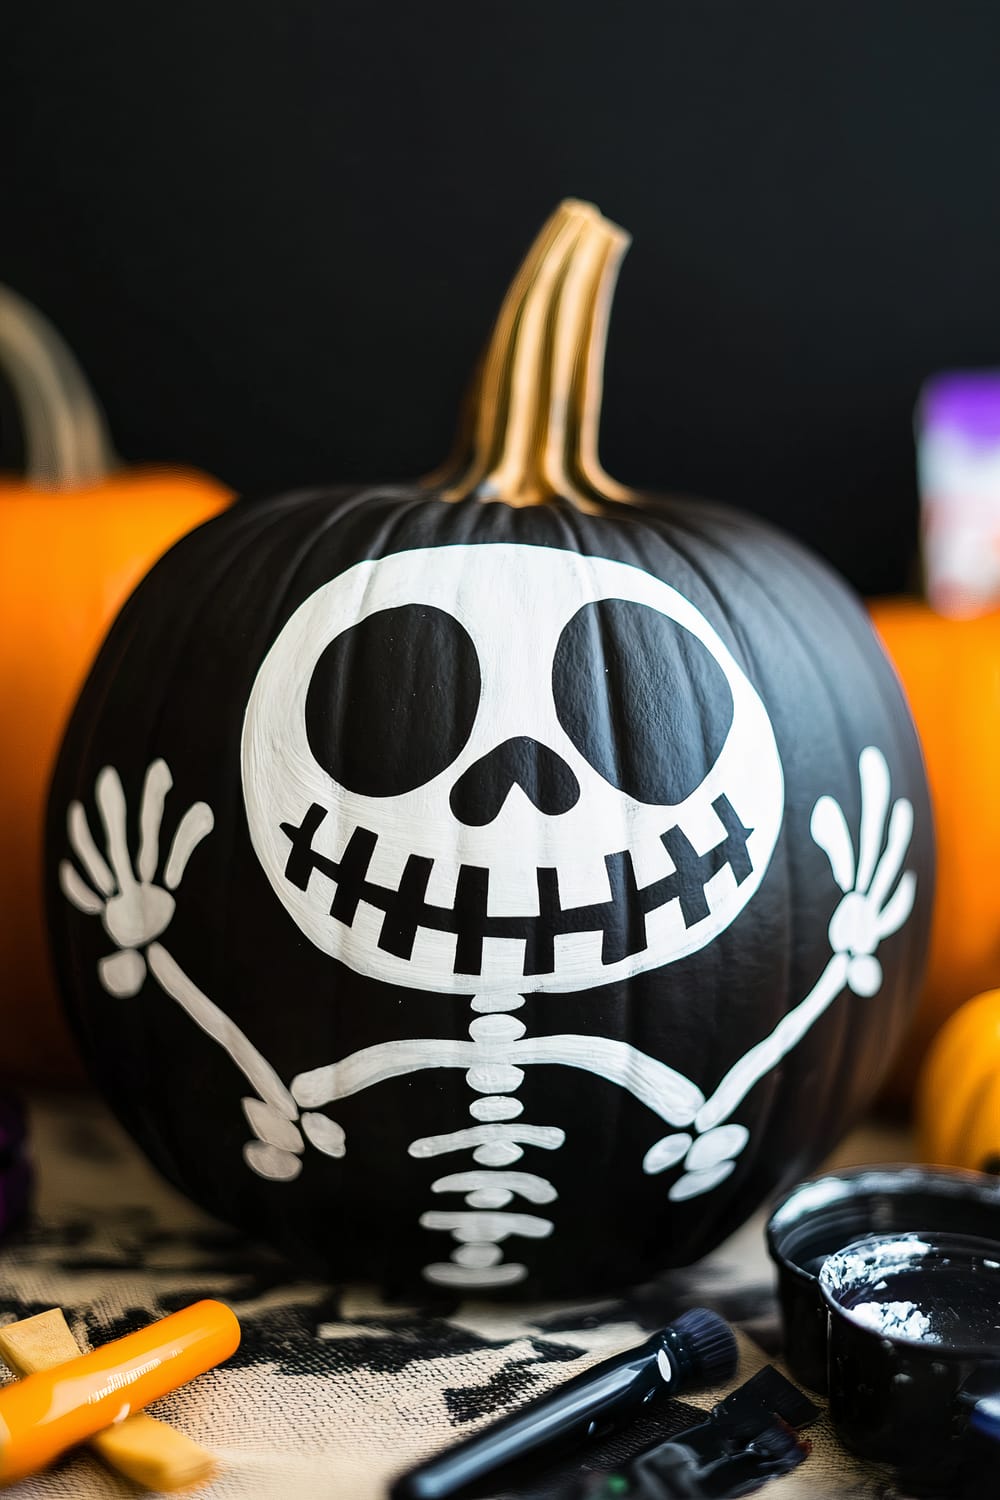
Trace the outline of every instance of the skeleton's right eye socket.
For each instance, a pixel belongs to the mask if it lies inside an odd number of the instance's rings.
[[[553,697],[561,726],[590,765],[612,785],[638,801],[655,805],[677,806],[698,788],[719,756],[734,720],[734,703],[729,683],[718,661],[697,637],[666,614],[637,601],[609,598],[583,606],[562,630],[553,665]]]
[[[475,648],[465,628],[447,612],[429,605],[409,604],[373,613],[335,638],[319,656],[306,696],[305,723],[309,746],[317,763],[342,787],[357,794],[382,797],[405,794],[433,779],[455,760],[471,733],[480,698],[480,670]]]

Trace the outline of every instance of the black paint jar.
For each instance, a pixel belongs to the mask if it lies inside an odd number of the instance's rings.
[[[819,1393],[827,1389],[827,1317],[817,1278],[826,1257],[864,1235],[903,1233],[916,1230],[977,1236],[1000,1243],[1000,1184],[992,1177],[978,1172],[908,1165],[862,1166],[800,1183],[776,1208],[767,1226],[767,1248],[778,1269],[778,1287],[784,1325],[786,1362],[797,1379]]]
[[[1000,1242],[947,1234],[913,1233],[865,1237],[826,1258],[818,1278],[827,1318],[829,1414],[843,1444],[861,1457],[914,1469],[922,1464],[937,1465],[964,1440],[970,1425],[993,1437],[1000,1429],[994,1415],[995,1394],[1000,1392]]]

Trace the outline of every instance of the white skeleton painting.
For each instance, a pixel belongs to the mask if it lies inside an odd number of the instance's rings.
[[[370,977],[427,992],[467,994],[472,1014],[467,1038],[395,1038],[300,1073],[287,1086],[250,1040],[181,967],[164,942],[187,864],[214,826],[210,807],[198,801],[181,816],[161,870],[160,832],[172,775],[161,759],[148,766],[141,798],[138,851],[131,859],[122,781],[111,766],[99,773],[95,791],[106,851],[99,850],[81,802],[69,807],[67,834],[76,860],[60,865],[61,889],[78,910],[100,918],[116,950],[100,964],[100,982],[112,996],[135,996],[148,974],[227,1052],[251,1087],[242,1104],[254,1138],[244,1147],[245,1162],[259,1176],[286,1183],[301,1173],[307,1144],[332,1157],[346,1154],[345,1132],[326,1109],[386,1080],[430,1069],[461,1068],[470,1091],[469,1123],[442,1121],[442,1133],[412,1141],[409,1155],[450,1166],[431,1186],[440,1203],[421,1215],[422,1228],[451,1236],[451,1256],[423,1267],[428,1282],[467,1289],[513,1285],[529,1276],[530,1241],[551,1236],[556,1188],[542,1173],[518,1166],[526,1152],[557,1152],[567,1137],[559,1123],[524,1123],[518,1092],[527,1068],[542,1064],[580,1069],[626,1089],[658,1122],[639,1168],[649,1175],[679,1169],[668,1194],[675,1202],[711,1192],[733,1172],[750,1132],[732,1118],[747,1095],[846,989],[870,998],[882,985],[877,945],[906,922],[914,904],[917,877],[903,869],[912,833],[912,804],[891,798],[889,769],[881,749],[869,745],[859,756],[861,815],[856,845],[839,802],[822,794],[809,824],[840,893],[829,921],[830,958],[810,991],[720,1079],[697,1082],[621,1040],[586,1034],[530,1036],[530,997],[537,992],[576,992],[667,965],[712,943],[751,901],[767,871],[785,813],[782,767],[766,707],[718,633],[682,594],[638,567],[546,547],[497,544],[415,550],[357,564],[315,591],[290,617],[260,667],[247,708],[242,737],[242,784],[251,842],[265,874],[297,926],[318,949]],[[568,733],[553,696],[553,662],[570,621],[603,599],[658,612],[720,667],[732,698],[731,722],[720,752],[699,784],[675,805],[639,802],[597,772]],[[480,664],[480,702],[466,743],[449,765],[417,788],[378,798],[341,785],[315,759],[306,725],[307,694],[318,660],[344,632],[377,612],[413,604],[444,611],[465,630]],[[454,789],[486,756],[524,739],[559,757],[568,791],[557,809],[542,810],[515,780],[491,816],[459,817]],[[615,920],[620,900],[643,916],[639,924]],[[508,1240],[529,1242],[518,1259],[504,1259]]]

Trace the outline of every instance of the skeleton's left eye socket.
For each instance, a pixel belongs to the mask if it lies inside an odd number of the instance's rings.
[[[475,647],[466,630],[452,615],[431,606],[412,604],[375,612],[337,636],[319,656],[306,694],[305,729],[314,760],[338,783],[349,791],[368,796],[402,795],[428,782],[451,764],[471,734],[480,696],[480,671]]]
[[[567,624],[560,637],[553,664],[553,695],[560,724],[588,763],[611,784],[642,803],[676,806],[698,787],[719,756],[734,719],[732,690],[720,665],[700,640],[670,617],[644,604],[612,598],[583,606]]]

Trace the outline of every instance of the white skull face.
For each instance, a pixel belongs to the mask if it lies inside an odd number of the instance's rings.
[[[261,665],[247,706],[242,739],[243,793],[253,847],[275,891],[301,931],[320,949],[376,980],[437,992],[576,991],[659,967],[701,949],[728,927],[759,887],[775,846],[783,810],[783,776],[773,731],[763,703],[711,625],[679,592],[635,566],[541,546],[487,544],[415,550],[359,563],[317,590],[291,616]],[[388,658],[402,643],[412,680],[395,680]],[[632,723],[612,722],[621,702],[631,706]],[[651,629],[668,638],[656,653],[647,652]],[[673,678],[661,675],[680,656]]]

